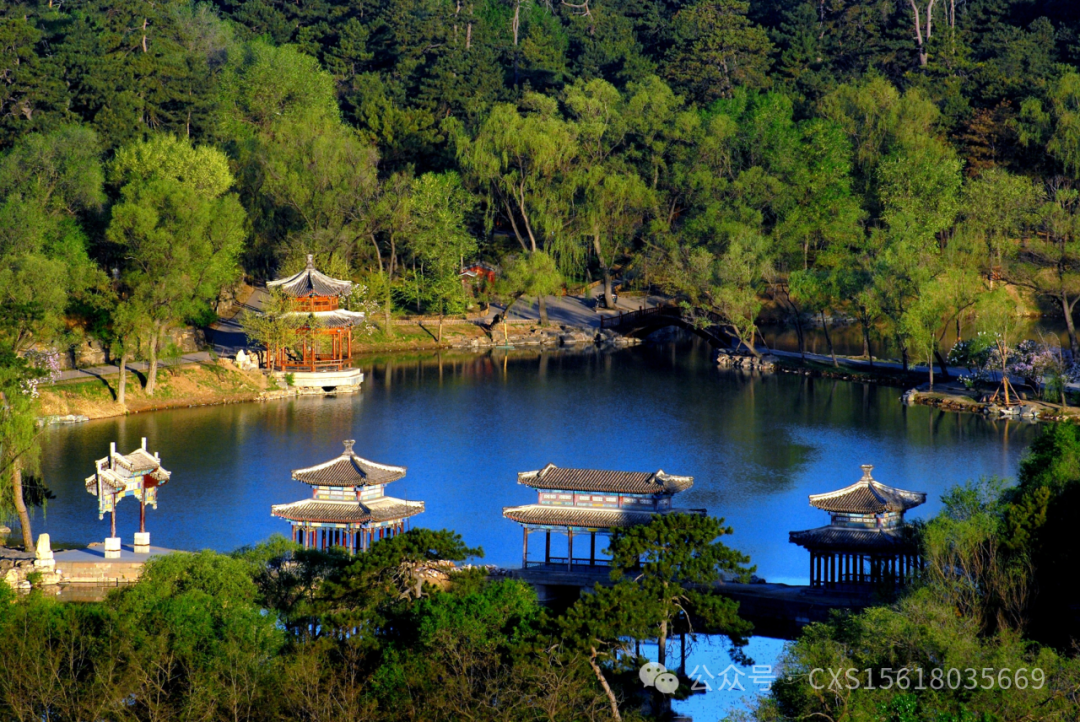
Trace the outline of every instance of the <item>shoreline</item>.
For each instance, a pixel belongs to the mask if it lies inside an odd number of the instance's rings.
[[[167,393],[147,398],[141,388],[142,372],[129,371],[127,403],[124,407],[115,401],[115,389],[118,373],[96,374],[84,380],[68,381],[41,388],[43,414],[38,420],[39,425],[61,425],[172,409],[271,401],[310,395],[333,395],[340,392],[279,387],[265,371],[241,371],[228,358],[163,367],[159,371],[159,389]],[[986,417],[1045,422],[1080,421],[1080,407],[1070,407],[1063,414],[1059,404],[1021,398],[1015,412],[978,400],[979,393],[960,387],[954,379],[938,381],[933,390],[928,390],[924,370],[901,371],[885,362],[873,367],[858,359],[843,358],[841,367],[835,367],[827,360],[804,358],[789,352],[765,351],[764,356],[770,359],[764,370],[757,364],[731,363],[742,356],[729,351],[713,351],[713,360],[719,368],[770,373],[780,373],[905,389],[901,397],[905,404],[935,407],[943,411],[980,414]],[[444,331],[444,343],[437,343],[431,329],[420,327],[430,337],[426,342],[414,337],[386,343],[355,343],[353,365],[414,353],[450,352],[467,357],[481,356],[503,348],[496,340],[497,334],[473,325],[458,324],[452,341]],[[607,330],[603,331],[551,324],[545,327],[533,322],[520,322],[509,325],[510,355],[514,349],[531,352],[556,349],[583,350],[591,348],[607,350],[636,345],[642,341]],[[465,326],[473,333],[459,333]]]
[[[230,358],[210,358],[159,367],[157,396],[149,397],[144,392],[145,371],[129,367],[124,406],[117,401],[118,370],[93,369],[82,378],[66,380],[41,388],[42,412],[38,419],[39,426],[76,424],[87,421],[182,408],[271,401],[304,396],[322,396],[356,392],[340,390],[328,391],[311,388],[283,387],[265,370],[240,370]],[[387,343],[354,343],[353,366],[388,356],[446,352],[472,357],[503,349],[500,328],[490,335],[483,329],[472,324],[456,324],[444,327],[444,343],[437,343],[431,329],[420,326],[414,328],[432,338],[426,341],[395,335],[396,339]],[[529,352],[558,349],[620,348],[641,343],[636,339],[624,337],[610,331],[597,333],[590,329],[552,324],[541,326],[534,321],[512,322],[507,330],[511,348]],[[447,333],[453,327],[456,333]]]

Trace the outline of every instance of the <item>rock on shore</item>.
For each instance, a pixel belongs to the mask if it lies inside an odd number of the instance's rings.
[[[718,351],[715,358],[716,365],[721,368],[732,368],[770,373],[776,371],[776,364],[778,359],[770,354],[766,354],[759,357],[750,354],[746,354]]]

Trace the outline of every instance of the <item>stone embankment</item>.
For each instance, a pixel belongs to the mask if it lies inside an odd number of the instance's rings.
[[[777,369],[778,359],[769,353],[761,356],[755,356],[751,354],[743,354],[730,351],[717,351],[714,360],[718,368],[731,368],[764,373],[774,373]]]
[[[451,348],[462,350],[481,350],[509,345],[519,347],[557,348],[561,347],[582,348],[593,345],[603,348],[623,348],[640,344],[640,339],[621,335],[611,330],[597,330],[565,325],[547,325],[549,326],[509,324],[508,328],[499,323],[491,327],[489,336],[458,339],[453,339],[448,343]]]
[[[1074,409],[1063,409],[1059,406],[1040,401],[1021,399],[1007,406],[984,397],[977,397],[966,390],[947,387],[938,391],[933,391],[911,388],[901,396],[901,401],[907,405],[923,405],[939,408],[946,411],[976,413],[991,418],[1017,419],[1034,422],[1039,421],[1052,422],[1076,420],[1077,416]]]

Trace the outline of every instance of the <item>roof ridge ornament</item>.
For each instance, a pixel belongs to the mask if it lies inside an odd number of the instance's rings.
[[[356,441],[352,439],[348,439],[343,441],[344,449],[343,456],[353,456],[354,454],[353,448]]]
[[[306,270],[314,270],[313,258],[313,254],[306,254]]]
[[[874,466],[870,464],[864,464],[860,467],[863,472],[863,476],[859,481],[875,481],[872,476],[871,472]]]

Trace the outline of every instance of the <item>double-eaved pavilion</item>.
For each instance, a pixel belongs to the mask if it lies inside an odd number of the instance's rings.
[[[862,465],[863,476],[854,484],[836,491],[809,496],[810,504],[831,514],[831,524],[811,530],[789,532],[790,542],[810,550],[810,586],[830,588],[855,588],[887,582],[902,585],[923,566],[917,545],[904,521],[904,512],[925,502],[927,494],[890,487],[874,480],[871,475],[872,465]]]
[[[331,278],[314,268],[313,257],[309,253],[305,269],[287,278],[267,282],[268,288],[276,288],[293,300],[293,310],[287,315],[303,317],[307,323],[299,329],[300,345],[297,354],[285,346],[267,350],[279,368],[293,373],[294,385],[331,387],[358,386],[362,377],[360,369],[348,368],[352,358],[352,328],[362,323],[365,317],[363,313],[346,310],[340,307],[340,300],[353,292],[354,285],[351,281]]]
[[[406,468],[372,462],[355,454],[353,450],[354,440],[345,440],[343,453],[334,459],[314,466],[292,471],[292,478],[313,487],[313,498],[272,506],[271,515],[291,521],[293,540],[308,549],[326,550],[332,547],[341,547],[351,553],[367,550],[375,541],[394,536],[404,531],[404,520],[424,511],[424,503],[384,496],[384,486],[405,476]]]
[[[523,568],[545,565],[563,566],[570,571],[575,565],[592,567],[609,563],[596,558],[596,534],[609,535],[613,529],[649,523],[657,514],[680,513],[705,514],[703,509],[679,509],[672,507],[672,496],[693,486],[693,477],[672,475],[662,472],[628,472],[561,468],[549,464],[540,470],[518,473],[518,483],[538,490],[538,503],[504,508],[503,516],[517,522],[523,526]],[[529,560],[529,535],[534,532],[543,532],[545,536],[544,560]],[[567,534],[567,557],[551,557],[551,532]],[[574,558],[574,537],[589,537],[589,557]]]

